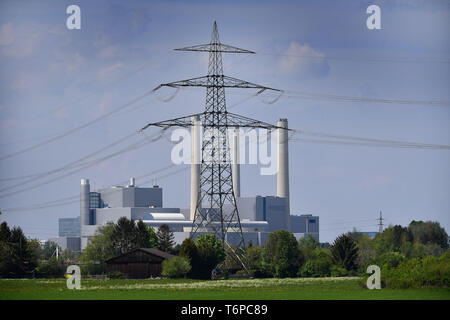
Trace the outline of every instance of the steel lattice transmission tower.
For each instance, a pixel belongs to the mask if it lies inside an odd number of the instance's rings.
[[[211,40],[209,44],[199,45],[175,49],[179,51],[188,51],[209,52],[209,58],[208,75],[159,85],[154,91],[164,86],[173,88],[188,87],[206,87],[206,103],[205,112],[159,122],[148,124],[140,130],[144,130],[150,126],[156,126],[166,129],[174,126],[189,127],[193,125],[192,117],[196,117],[200,121],[203,131],[201,150],[200,186],[193,224],[190,237],[194,239],[199,233],[211,233],[216,235],[222,242],[224,249],[232,249],[227,240],[227,232],[234,232],[239,238],[237,248],[242,248],[245,244],[233,187],[232,176],[232,169],[230,151],[227,135],[228,128],[244,127],[248,128],[281,129],[279,127],[260,121],[228,112],[226,108],[225,88],[242,88],[259,89],[258,93],[268,90],[281,91],[223,75],[222,53],[241,53],[254,54],[255,52],[220,43],[216,21],[214,22]],[[242,260],[239,253],[233,250],[239,261],[246,268],[246,264]]]

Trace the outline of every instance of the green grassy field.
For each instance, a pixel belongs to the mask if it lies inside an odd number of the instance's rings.
[[[206,281],[183,279],[176,280],[162,279],[132,280],[103,280],[81,279],[81,290],[67,290],[65,279],[41,279],[37,280],[23,279],[0,279],[0,299],[58,299],[148,299],[152,300],[165,299],[222,299],[226,300],[241,299],[301,299],[320,300],[335,299],[339,300],[354,299],[409,299],[450,299],[450,288],[395,289],[369,290],[360,286],[357,278],[322,278],[308,279],[295,278],[291,279],[254,279]]]

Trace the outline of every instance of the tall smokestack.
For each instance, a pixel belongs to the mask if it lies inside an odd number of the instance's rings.
[[[191,191],[190,214],[190,220],[194,221],[197,203],[199,198],[200,186],[200,164],[201,160],[200,131],[200,121],[199,116],[192,116],[191,119],[192,123],[191,130]]]
[[[233,190],[236,198],[241,196],[240,191],[240,169],[239,158],[240,160],[239,153],[239,128],[235,128],[234,130],[233,141],[233,150],[234,148],[233,157],[232,177],[233,181]]]
[[[80,220],[81,228],[85,225],[89,225],[90,223],[89,212],[90,188],[89,179],[81,179],[80,192]]]
[[[288,130],[278,129],[278,162],[277,185],[277,196],[286,198],[286,211],[285,224],[288,231],[290,230],[290,209],[289,186],[289,164],[288,141]],[[288,128],[288,119],[280,119],[277,124],[277,127]]]

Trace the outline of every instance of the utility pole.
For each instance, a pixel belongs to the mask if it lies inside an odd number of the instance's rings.
[[[236,196],[233,185],[231,157],[227,135],[228,128],[261,128],[269,130],[281,129],[290,130],[257,120],[228,112],[226,108],[225,88],[234,88],[257,89],[259,94],[265,90],[282,91],[223,75],[222,53],[237,53],[254,54],[255,52],[220,43],[217,23],[214,22],[211,40],[209,44],[198,45],[175,49],[179,51],[186,51],[209,52],[208,75],[159,85],[154,91],[164,86],[173,88],[188,87],[206,87],[206,103],[205,112],[159,122],[148,124],[140,130],[142,131],[151,126],[155,126],[165,129],[175,126],[188,127],[193,126],[192,117],[198,117],[203,130],[201,146],[200,181],[199,192],[190,236],[193,240],[200,234],[207,233],[214,234],[222,243],[224,250],[228,249],[236,260],[248,271],[242,249],[245,245],[236,200]],[[227,242],[227,232],[233,232],[238,239],[237,251]]]
[[[384,220],[382,216],[382,211],[380,211],[379,220],[378,218],[379,222],[379,233],[382,233],[383,231],[383,220]]]

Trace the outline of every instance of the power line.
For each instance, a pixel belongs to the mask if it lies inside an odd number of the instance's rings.
[[[372,98],[369,98],[352,96],[336,95],[319,93],[315,93],[303,91],[286,90],[284,91],[285,95],[282,97],[298,98],[311,99],[315,99],[331,101],[361,102],[379,103],[388,104],[394,104],[417,105],[439,105],[450,106],[450,101],[421,100],[401,99]]]
[[[35,204],[22,207],[19,207],[2,209],[3,212],[30,211],[33,210],[45,209],[46,208],[62,206],[79,202],[79,194],[55,200]],[[152,175],[156,173],[164,171],[174,166],[174,164],[171,164],[158,169],[157,169],[145,174],[135,177],[136,180]],[[164,178],[178,173],[183,170],[177,170],[177,171],[167,174],[163,176],[155,177],[158,179],[164,179]],[[124,180],[116,184],[124,184],[129,180]],[[145,184],[149,181],[146,181],[141,184]],[[184,171],[187,168],[183,168]]]
[[[264,95],[258,94],[261,98],[265,96],[270,96],[274,98],[276,103],[280,99],[292,99],[315,100],[322,101],[345,102],[365,102],[372,103],[391,104],[414,105],[443,106],[450,106],[450,101],[430,100],[397,99],[378,98],[366,97],[368,98],[363,97],[340,95],[334,95],[322,93],[316,93],[303,91],[287,90],[281,90],[283,94],[265,93]],[[234,95],[249,95],[249,93],[241,92],[231,92],[230,90],[229,94]],[[275,102],[260,100],[266,104],[272,104]],[[188,90],[190,89],[182,88]]]
[[[139,97],[135,98],[124,104],[123,104],[107,113],[96,118],[81,125],[67,131],[52,138],[46,140],[42,142],[28,147],[16,152],[0,157],[0,160],[4,160],[24,153],[35,149],[43,146],[79,131],[96,123],[118,112],[139,101],[153,93],[153,90],[150,90],[139,96]]]
[[[438,58],[427,58],[423,57],[417,58],[404,57],[394,58],[387,58],[365,57],[352,57],[321,55],[309,55],[291,54],[287,54],[264,52],[259,52],[257,53],[263,55],[278,56],[282,56],[299,58],[303,58],[319,60],[329,60],[327,59],[336,60],[343,60],[355,62],[365,61],[366,62],[380,62],[403,63],[450,63],[450,59],[446,57]]]
[[[140,141],[135,143],[130,146],[108,155],[101,158],[92,160],[84,164],[80,167],[65,174],[46,181],[41,183],[30,186],[16,191],[0,195],[0,198],[2,198],[17,194],[26,191],[31,190],[58,180],[71,175],[82,170],[113,157],[127,152],[141,148],[151,143],[147,141]]]
[[[138,134],[140,132],[133,132],[125,136],[116,141],[89,154],[75,161],[69,163],[59,168],[52,170],[39,173],[26,175],[22,176],[7,178],[1,178],[0,181],[4,181],[21,180],[28,178],[34,178],[29,180],[28,180],[19,184],[10,186],[4,189],[0,189],[0,192],[6,189],[12,188],[19,185],[33,181],[40,178],[40,177],[48,175],[62,171],[66,169],[69,169],[74,167],[82,161],[87,159],[112,147],[121,143]]]
[[[320,228],[320,232],[327,231],[331,231],[347,229],[348,231],[348,227],[339,227],[337,228],[321,229]],[[366,228],[371,227],[378,226],[378,224],[370,224],[372,225],[368,225],[360,226],[362,225],[356,226],[351,226],[354,228]]]
[[[360,220],[338,221],[331,223],[320,223],[320,226],[324,225],[328,225],[345,224],[351,224],[357,222],[363,222],[372,221],[374,222],[379,219],[364,219]]]
[[[424,145],[416,144],[418,145],[407,144],[403,145],[399,144],[378,143],[358,142],[342,141],[326,140],[310,139],[296,138],[292,138],[289,140],[309,143],[318,144],[344,145],[355,146],[380,147],[387,148],[385,147],[392,148],[406,148],[423,149],[446,150],[450,150],[450,146],[440,145]]]

